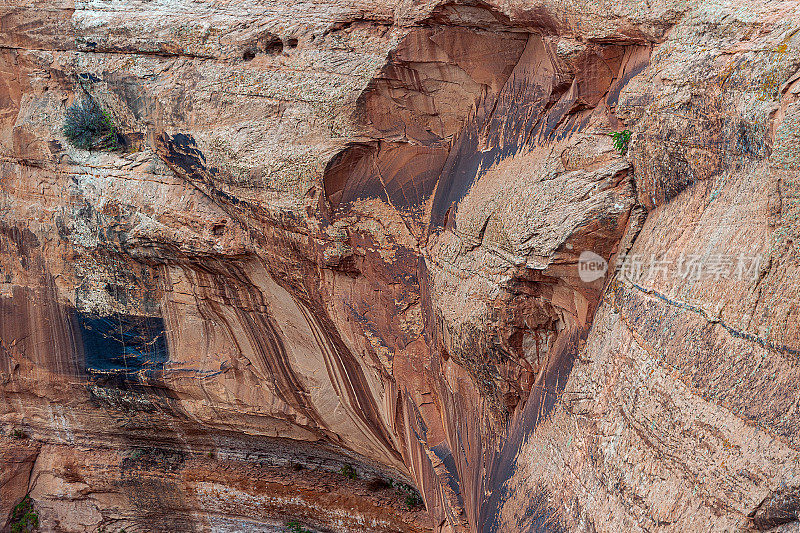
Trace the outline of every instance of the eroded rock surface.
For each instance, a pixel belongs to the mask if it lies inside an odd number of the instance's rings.
[[[800,6],[794,1],[716,2],[379,2],[121,2],[6,3],[0,11],[0,523],[27,493],[47,531],[282,531],[291,520],[319,532],[746,531],[796,527],[799,479],[798,208],[800,161]],[[68,105],[91,97],[112,116],[125,143],[119,151],[84,151],[71,146],[60,129]],[[610,265],[605,275],[587,280],[578,267],[586,252]],[[616,151],[609,133],[629,129],[633,134],[627,153]]]

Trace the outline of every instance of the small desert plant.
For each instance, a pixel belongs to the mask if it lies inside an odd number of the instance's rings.
[[[20,503],[15,506],[12,512],[10,523],[10,529],[11,533],[26,533],[36,531],[39,525],[39,518],[33,506],[33,502],[27,494]]]
[[[398,488],[404,495],[404,504],[408,510],[413,510],[421,508],[424,506],[424,502],[419,492],[411,486],[406,484],[399,484]]]
[[[297,521],[294,520],[286,523],[286,530],[290,533],[313,533],[308,529],[305,528]]]
[[[404,498],[404,502],[407,509],[411,510],[420,509],[423,505],[423,501],[421,497],[418,493],[414,492],[412,493],[407,493]]]
[[[358,474],[356,470],[352,466],[348,464],[343,466],[340,470],[341,474],[349,479],[354,480],[358,478]]]
[[[88,150],[95,148],[110,150],[114,150],[120,147],[117,130],[109,114],[105,111],[92,99],[88,98],[74,104],[67,109],[62,131],[66,137],[75,147]]]
[[[123,461],[128,462],[133,462],[137,461],[141,459],[148,454],[146,449],[140,448],[136,448],[134,449],[130,449],[126,451],[123,457]]]
[[[631,131],[626,129],[620,132],[615,132],[608,134],[612,137],[615,149],[617,150],[620,155],[624,155],[628,148],[628,144],[630,140],[632,133]]]
[[[27,434],[22,430],[20,429],[15,429],[11,431],[11,437],[17,439],[22,439],[27,438]]]

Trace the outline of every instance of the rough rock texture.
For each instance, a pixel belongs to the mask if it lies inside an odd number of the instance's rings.
[[[800,4],[790,0],[626,2],[491,0],[367,2],[53,1],[0,3],[0,528],[14,505],[29,493],[45,531],[280,531],[292,519],[317,531],[484,532],[797,530],[800,483],[800,289]],[[84,151],[69,145],[60,127],[70,103],[91,98],[112,116],[124,141],[121,151]],[[579,257],[588,250],[611,263],[606,275],[588,283],[579,274]],[[609,132],[633,131],[627,154],[615,151]],[[419,489],[426,509],[415,506],[412,487]]]

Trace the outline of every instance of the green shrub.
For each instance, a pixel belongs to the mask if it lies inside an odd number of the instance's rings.
[[[628,148],[628,144],[630,140],[632,133],[631,131],[626,129],[620,132],[614,132],[608,135],[612,137],[615,149],[617,150],[620,155],[624,155]]]
[[[350,465],[344,465],[340,470],[341,474],[349,479],[354,480],[358,478],[358,474],[356,470]]]
[[[126,452],[124,458],[131,461],[135,461],[143,457],[148,452],[142,448],[135,448]]]
[[[419,492],[411,486],[406,484],[399,484],[398,488],[404,495],[404,504],[408,510],[415,510],[424,507],[424,502]]]
[[[409,510],[413,510],[421,508],[423,506],[423,502],[421,497],[418,493],[414,492],[415,493],[407,493],[404,498],[405,505]]]
[[[39,524],[39,518],[33,506],[33,502],[27,494],[20,503],[15,506],[12,512],[10,523],[10,529],[11,533],[27,533],[37,531]]]
[[[27,438],[28,435],[22,430],[20,429],[13,429],[10,435],[12,438],[19,439]]]
[[[67,109],[63,126],[63,132],[66,137],[75,147],[88,150],[95,148],[109,150],[114,150],[120,148],[118,133],[109,114],[100,108],[98,104],[92,99],[88,98],[74,104]]]
[[[298,521],[293,521],[286,523],[286,530],[290,533],[313,533],[309,529],[303,528]]]

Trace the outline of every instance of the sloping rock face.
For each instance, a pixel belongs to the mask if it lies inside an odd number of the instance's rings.
[[[0,528],[27,493],[45,531],[283,531],[291,521],[320,532],[794,531],[800,514],[800,325],[797,288],[800,179],[800,5],[794,1],[718,2],[425,1],[375,2],[55,2],[0,5]],[[90,99],[112,116],[124,148],[114,151],[76,149],[61,128],[69,104]],[[616,151],[609,133],[628,129],[633,135],[627,150]]]

